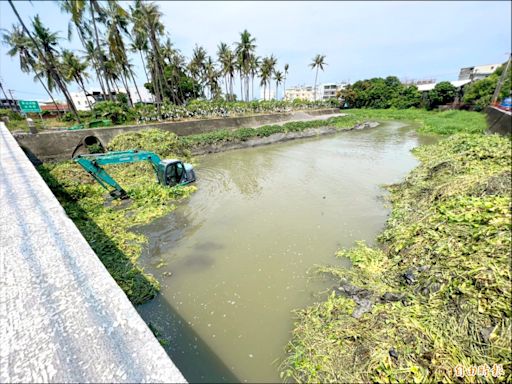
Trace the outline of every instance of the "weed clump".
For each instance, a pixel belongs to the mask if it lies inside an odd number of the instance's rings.
[[[157,153],[160,156],[168,158],[177,156],[178,158],[189,157],[190,153],[187,149],[182,140],[180,140],[176,134],[158,129],[150,129],[137,132],[121,134],[113,138],[108,147],[109,150],[116,151],[136,149],[150,151]]]
[[[507,382],[512,379],[511,366],[511,221],[511,165],[510,138],[459,133],[434,145],[421,147],[413,151],[422,163],[400,184],[389,186],[393,210],[385,230],[380,237],[382,248],[371,248],[359,242],[353,249],[340,251],[339,256],[350,259],[354,267],[350,269],[334,266],[320,267],[320,271],[336,278],[336,287],[326,301],[297,312],[297,320],[282,371],[283,377],[301,382],[422,382],[454,381],[457,366],[466,368],[503,364],[502,376],[464,376],[461,380]]]

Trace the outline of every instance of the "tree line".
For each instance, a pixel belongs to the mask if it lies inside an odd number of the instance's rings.
[[[277,59],[273,54],[262,58],[256,54],[256,39],[246,30],[240,33],[239,40],[232,45],[222,42],[218,44],[216,56],[212,58],[203,47],[196,45],[189,60],[175,47],[162,21],[163,15],[156,3],[137,0],[126,8],[117,0],[102,1],[96,0],[57,0],[60,10],[69,15],[68,40],[76,33],[84,49],[79,54],[60,47],[58,34],[43,24],[37,14],[28,26],[20,16],[13,2],[9,0],[10,5],[17,17],[19,24],[14,24],[11,29],[3,31],[3,43],[9,47],[8,55],[19,57],[22,72],[34,74],[34,80],[40,83],[58,108],[52,93],[58,91],[63,94],[76,120],[80,119],[68,89],[68,85],[74,83],[87,95],[86,83],[93,71],[106,101],[116,101],[116,93],[126,92],[129,106],[135,105],[128,86],[132,83],[138,96],[142,101],[135,76],[134,67],[127,52],[139,55],[143,65],[146,80],[144,85],[153,96],[155,104],[159,112],[164,101],[182,106],[187,100],[204,97],[210,100],[222,98],[228,101],[236,101],[234,86],[236,77],[240,85],[240,94],[243,101],[254,100],[255,80],[263,87],[264,100],[275,84],[275,98],[278,98],[279,86],[283,84],[283,95],[289,68],[289,64],[284,64],[283,69],[278,69]],[[319,69],[323,70],[325,63],[325,55],[317,55],[310,66],[317,70],[315,78],[315,89]]]
[[[420,92],[417,86],[404,84],[395,76],[389,76],[385,78],[376,78],[361,80],[349,85],[339,92],[337,96],[342,98],[349,108],[367,108],[380,109],[395,108],[399,109],[416,108],[424,108],[430,110],[440,106],[455,103],[464,107],[480,111],[490,104],[494,92],[499,79],[506,65],[502,65],[492,74],[486,78],[472,82],[461,88],[457,88],[447,81],[437,83],[434,88],[426,92]],[[500,98],[510,95],[511,74],[506,75],[500,94]]]

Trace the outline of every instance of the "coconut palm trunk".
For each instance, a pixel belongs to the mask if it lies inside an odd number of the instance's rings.
[[[252,75],[252,99],[254,102],[254,75]]]
[[[136,90],[136,92],[139,98],[140,103],[141,102],[143,101],[136,82],[134,75],[134,71],[130,68],[129,70],[130,72],[131,78]]]
[[[140,55],[142,63],[142,64],[146,78],[148,83],[150,83],[150,82],[147,71],[145,62],[148,60],[145,61],[143,55],[142,50],[139,50]]]
[[[98,64],[94,55],[92,55],[91,58],[92,66],[94,69],[103,94],[105,94],[105,88],[103,82],[103,80],[100,75],[98,68]],[[79,26],[80,25],[75,24],[76,29],[83,47],[85,48],[86,46],[85,37],[84,39],[83,33]]]
[[[87,92],[84,85],[83,80],[82,78],[78,77],[76,77],[75,80],[80,87],[84,93],[85,97],[90,109],[92,110],[92,105],[90,101],[87,96]]]
[[[240,87],[241,91],[240,98],[242,102],[244,97],[243,94],[244,96],[243,89],[243,78],[241,70],[240,72]]]
[[[89,7],[93,24],[93,26],[95,34],[96,43],[100,64],[101,69],[102,69],[105,80],[106,86],[108,92],[108,96],[107,96],[109,100],[113,101],[111,89],[109,83],[106,72],[105,66],[105,62],[103,58],[103,56],[101,52],[99,36],[96,21],[94,7],[93,2],[94,1],[90,0],[90,7]]]
[[[44,82],[39,75],[36,75],[36,77],[40,83],[43,87],[46,92],[49,96],[55,106],[57,110],[58,114],[62,114],[62,112],[60,109],[53,96],[47,87]]]
[[[133,107],[134,105],[130,90],[129,89],[128,82],[126,77],[124,73],[121,73],[121,80],[126,91],[128,98],[130,107]]]
[[[315,78],[314,95],[314,101],[316,101],[317,91],[317,80],[319,67],[317,65]]]

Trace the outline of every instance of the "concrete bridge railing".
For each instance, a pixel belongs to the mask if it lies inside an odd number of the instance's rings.
[[[185,382],[184,378],[70,219],[3,123],[0,124],[0,382]]]

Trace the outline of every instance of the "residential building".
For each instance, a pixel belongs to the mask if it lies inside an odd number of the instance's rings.
[[[70,92],[70,95],[77,110],[82,111],[90,110],[89,102],[93,106],[96,101],[96,100],[93,96],[89,95],[86,96],[83,92]]]
[[[314,101],[314,88],[315,87],[302,85],[303,86],[296,86],[285,90],[285,94],[284,99],[287,100],[291,100],[298,99]]]
[[[496,71],[496,69],[502,64],[498,63],[496,64],[482,65],[470,67],[462,68],[460,70],[458,80],[469,80],[474,81],[482,79],[487,77]]]
[[[40,103],[40,107],[42,111],[48,111],[46,112],[57,114],[59,111],[64,112],[70,111],[70,109],[67,103],[58,103],[57,101],[57,105],[53,104],[53,102],[48,103],[47,102],[43,103]]]
[[[434,89],[437,83],[428,83],[426,84],[421,84],[417,85],[418,90],[423,93],[423,92],[427,92]],[[465,85],[471,82],[471,80],[467,79],[463,80],[459,80],[449,81],[455,88],[460,89]]]
[[[13,100],[8,98],[9,99],[1,98],[0,101],[0,109],[10,109],[19,110],[18,104],[18,100],[16,99]]]
[[[315,99],[315,90],[313,86],[307,86],[303,85],[290,88],[285,90],[285,99],[288,100],[301,99],[305,100],[314,101]],[[345,83],[323,83],[325,84],[318,85],[316,89],[316,100],[324,100],[336,97],[337,92],[345,88],[347,84]]]
[[[328,100],[326,99],[336,98],[337,93],[342,90],[347,86],[347,83],[329,83],[325,84],[322,84],[319,89],[321,97],[320,99],[317,94],[317,100],[321,99]]]
[[[92,106],[97,102],[107,99],[100,89],[89,89],[87,95],[83,91],[75,92],[71,92],[71,97],[77,109],[83,111],[90,110],[89,101]],[[153,98],[149,91],[143,86],[138,86],[138,90],[134,87],[128,89],[131,95],[132,101],[135,103],[153,103]],[[126,92],[124,89],[120,89],[121,93]],[[115,96],[116,92],[111,93]]]

